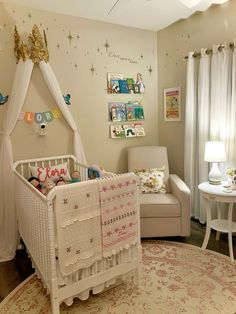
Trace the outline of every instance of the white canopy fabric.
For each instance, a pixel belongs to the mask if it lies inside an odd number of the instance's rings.
[[[3,123],[3,128],[0,146],[0,230],[0,262],[7,261],[14,258],[17,244],[17,228],[14,201],[14,185],[13,162],[13,156],[10,136],[14,129],[23,106],[29,85],[34,63],[30,58],[25,61],[19,60],[16,69],[12,90]],[[42,60],[39,65],[46,83],[56,101],[58,106],[61,110],[62,114],[74,133],[74,153],[79,163],[86,164],[85,154],[79,132],[76,124],[65,102],[59,85],[55,75],[49,64]]]

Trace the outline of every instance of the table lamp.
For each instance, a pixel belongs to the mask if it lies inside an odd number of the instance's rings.
[[[213,141],[209,142],[207,142],[205,146],[205,151],[204,160],[212,163],[212,167],[209,173],[209,183],[212,184],[216,185],[221,184],[221,173],[218,167],[218,162],[222,162],[226,161],[226,159],[225,146],[223,142]]]

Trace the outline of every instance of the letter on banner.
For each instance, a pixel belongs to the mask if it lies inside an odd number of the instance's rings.
[[[25,112],[22,111],[19,116],[18,119],[19,121],[24,120]]]
[[[24,118],[26,122],[31,123],[34,121],[34,113],[32,112],[25,112]]]
[[[35,118],[35,123],[39,123],[38,124],[43,122],[44,121],[44,117],[43,113],[35,113],[34,120]]]
[[[54,118],[57,119],[61,117],[61,111],[57,108],[53,108],[51,111]]]
[[[51,111],[47,111],[49,112],[44,112],[45,121],[47,122],[51,122],[53,120],[53,116]]]

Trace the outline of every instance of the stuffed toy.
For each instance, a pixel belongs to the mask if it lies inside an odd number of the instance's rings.
[[[28,182],[41,192],[42,192],[41,189],[41,187],[42,189],[41,184],[38,178],[32,176],[32,178],[31,176],[28,180]]]
[[[63,177],[59,177],[59,178],[56,182],[56,186],[63,185],[67,184],[66,183]]]
[[[81,180],[79,171],[75,170],[74,170],[71,175],[71,178],[70,183],[74,183],[82,181]]]
[[[45,193],[43,194],[47,195],[50,191],[52,189],[55,187],[55,183],[51,180],[50,179],[46,179],[44,183]]]

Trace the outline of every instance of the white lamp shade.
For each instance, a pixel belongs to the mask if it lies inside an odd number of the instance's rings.
[[[225,146],[223,142],[213,141],[209,142],[207,142],[205,146],[205,153],[204,160],[208,162],[222,162],[226,161],[226,157]]]

